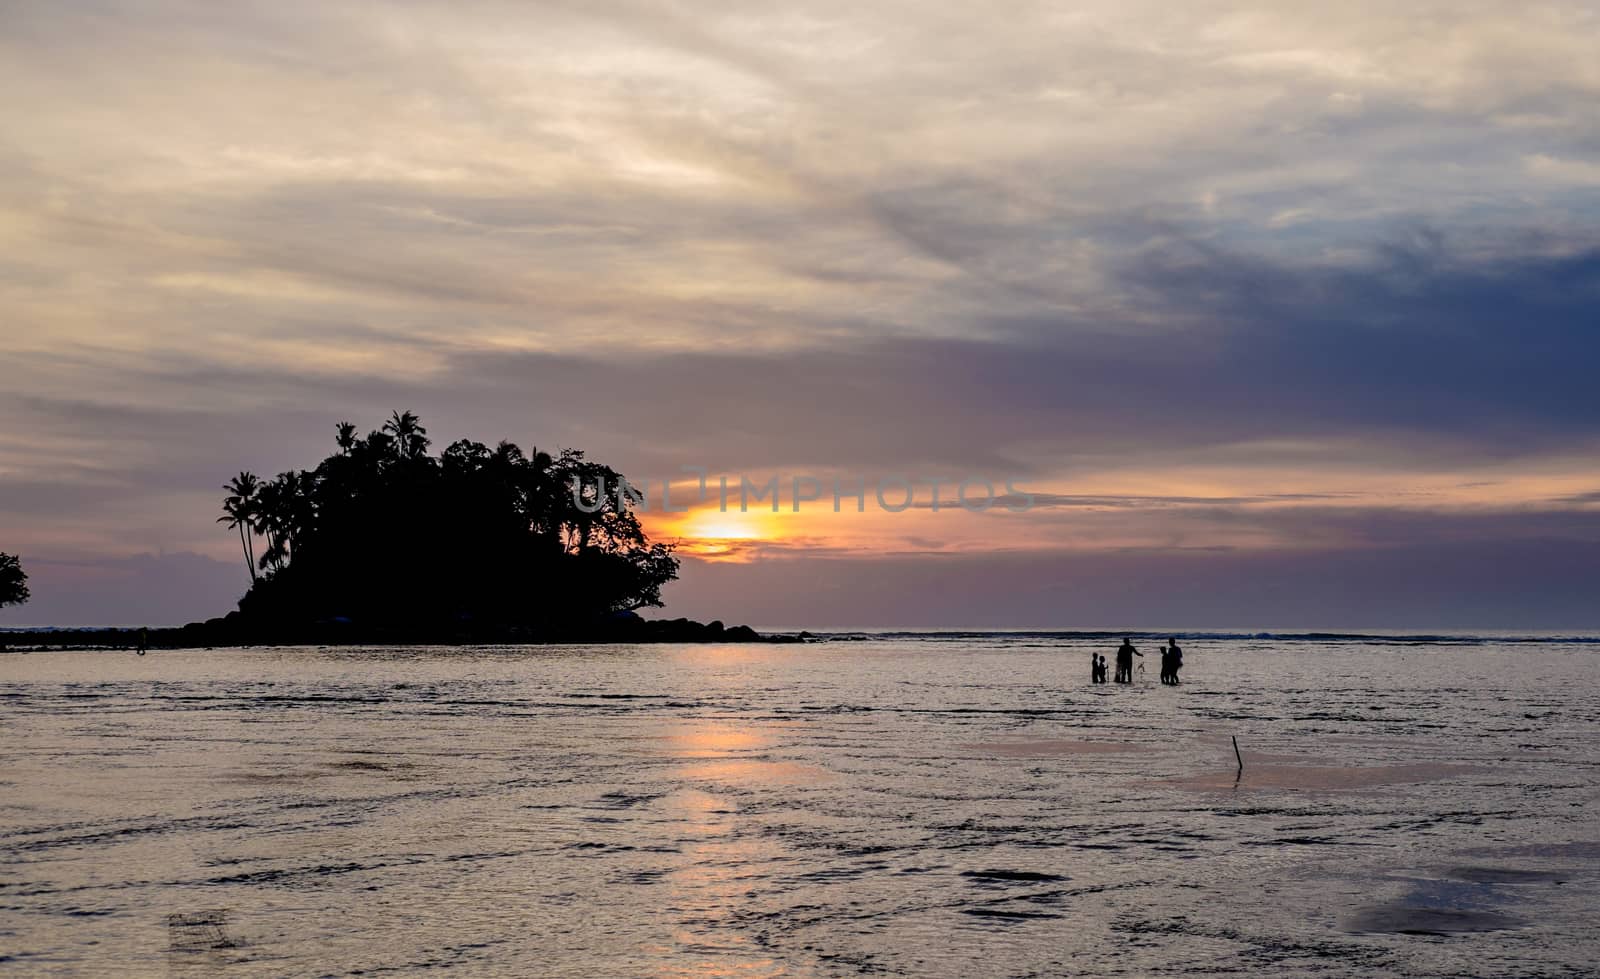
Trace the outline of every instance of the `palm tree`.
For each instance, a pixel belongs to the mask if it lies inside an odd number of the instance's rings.
[[[223,487],[230,495],[225,498],[223,505],[224,516],[218,518],[217,522],[227,524],[231,529],[238,528],[246,562],[253,582],[256,577],[256,567],[253,549],[252,531],[261,485],[257,477],[247,471],[243,471]]]
[[[418,417],[410,411],[401,412],[393,411],[390,420],[384,423],[382,430],[392,436],[399,454],[402,458],[415,458],[423,453],[431,443],[426,437],[426,429],[421,426]]]
[[[283,516],[284,534],[291,553],[315,519],[314,493],[317,483],[316,475],[308,472],[288,471],[276,478],[282,489],[284,512]]]
[[[259,559],[259,568],[265,569],[270,566],[276,569],[280,567],[286,553],[282,540],[284,505],[282,486],[278,479],[261,485],[258,491],[253,516],[253,529],[267,538],[267,547]]]
[[[343,454],[349,455],[356,442],[356,426],[352,423],[347,421],[338,423],[336,441],[338,446]]]
[[[552,542],[559,548],[560,515],[562,511],[562,494],[570,492],[569,488],[562,485],[555,471],[553,456],[534,447],[523,468],[521,489],[525,515],[528,519],[531,532],[542,541]]]
[[[279,571],[289,563],[297,540],[314,519],[315,512],[312,497],[313,481],[309,474],[289,471],[280,474],[270,482],[261,485],[257,492],[255,512],[256,528],[268,538],[268,547],[258,562],[263,569],[269,565]]]

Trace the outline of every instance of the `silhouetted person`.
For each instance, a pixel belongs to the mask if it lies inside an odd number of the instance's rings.
[[[141,627],[137,636],[137,654],[141,656],[146,654],[148,642],[148,633],[147,628]]]
[[[1168,645],[1163,651],[1163,662],[1168,684],[1176,685],[1180,682],[1178,674],[1182,666],[1182,650],[1177,645],[1174,638],[1169,638]]]
[[[1142,655],[1131,643],[1126,636],[1116,653],[1116,683],[1132,683],[1133,657],[1138,655],[1142,660]]]
[[[1103,684],[1107,682],[1106,662],[1103,656],[1093,652],[1092,657],[1092,682],[1096,684]]]

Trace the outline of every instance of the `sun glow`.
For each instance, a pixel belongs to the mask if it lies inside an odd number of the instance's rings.
[[[769,536],[758,523],[759,517],[750,513],[725,513],[714,511],[692,515],[681,530],[685,536],[703,540],[758,540]]]
[[[714,507],[688,513],[673,519],[659,519],[657,526],[647,528],[652,537],[675,542],[681,552],[700,557],[730,560],[745,559],[752,548],[765,543],[780,541],[791,534],[781,521],[786,514],[775,514],[769,511],[725,512]]]

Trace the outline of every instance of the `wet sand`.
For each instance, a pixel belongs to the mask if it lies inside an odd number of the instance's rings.
[[[1591,910],[1600,894],[1600,826],[1592,815],[1600,701],[1588,648],[1188,642],[1185,686],[1093,687],[1080,679],[1092,645],[970,637],[801,646],[488,649],[269,649],[228,652],[50,653],[0,658],[0,973],[34,976],[373,974],[750,976],[1229,975],[1396,977],[1588,975],[1600,954]],[[1236,786],[1231,739],[1238,736],[1246,767]]]
[[[1347,792],[1389,786],[1413,784],[1460,777],[1483,772],[1487,769],[1470,765],[1437,763],[1361,766],[1338,766],[1303,764],[1264,764],[1247,756],[1244,769],[1225,770],[1167,779],[1166,784],[1186,789],[1213,792],[1276,790],[1311,792]]]

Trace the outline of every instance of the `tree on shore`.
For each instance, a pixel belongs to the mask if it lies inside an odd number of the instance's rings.
[[[223,507],[224,515],[216,521],[227,524],[230,529],[238,529],[246,563],[253,583],[256,579],[256,565],[251,531],[256,514],[257,496],[260,486],[258,478],[250,472],[241,472],[223,488],[230,494],[224,499]]]
[[[238,529],[253,583],[239,605],[244,615],[274,622],[351,621],[383,624],[462,623],[557,626],[662,604],[660,588],[677,576],[678,563],[669,546],[649,542],[627,497],[617,492],[622,475],[569,449],[553,455],[502,441],[494,448],[462,439],[432,457],[426,429],[412,412],[397,412],[363,439],[348,421],[336,426],[337,451],[311,470],[285,472],[264,482],[245,472],[226,485],[221,522]],[[267,543],[258,557],[252,543],[257,534]]]
[[[5,553],[0,553],[0,607],[24,604],[30,599],[30,593],[27,585],[28,575],[22,567],[18,557]]]

